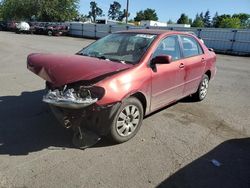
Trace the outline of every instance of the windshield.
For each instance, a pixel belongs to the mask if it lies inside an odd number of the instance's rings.
[[[147,34],[129,33],[118,33],[114,34],[111,34],[95,42],[79,52],[76,54],[87,56],[99,58],[113,61],[117,61],[122,63],[126,63],[137,64],[141,59],[143,55],[146,51],[154,39],[155,39],[156,35]]]

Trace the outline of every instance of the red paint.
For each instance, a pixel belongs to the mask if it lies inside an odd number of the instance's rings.
[[[94,58],[76,55],[63,55],[41,54],[30,54],[27,60],[28,64],[28,68],[33,72],[46,80],[51,82],[55,86],[60,86],[78,81],[85,80],[90,80],[99,76],[109,73],[122,70],[131,67],[131,65],[118,63]]]
[[[206,46],[195,37],[193,35],[181,32],[157,30],[134,30],[125,32],[156,34],[159,36],[154,41],[141,60],[137,65],[125,65],[120,63],[73,55],[74,56],[51,55],[33,54],[28,57],[28,63],[37,75],[42,70],[42,66],[46,70],[47,74],[42,74],[44,78],[49,77],[54,85],[58,86],[82,80],[87,80],[92,79],[103,74],[120,70],[127,69],[104,79],[95,84],[105,89],[105,94],[103,98],[96,103],[99,105],[106,105],[120,101],[133,94],[138,92],[144,95],[147,103],[146,108],[146,115],[177,100],[196,92],[203,75],[209,70],[211,73],[211,80],[214,76],[216,71],[215,65],[216,57],[215,53],[208,50]],[[179,34],[192,36],[199,42],[204,52],[204,54],[198,56],[186,58],[172,62],[169,64],[156,64],[156,72],[149,66],[152,54],[155,50],[162,39],[171,35],[181,35]]]

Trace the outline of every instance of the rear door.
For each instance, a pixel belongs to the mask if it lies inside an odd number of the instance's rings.
[[[197,90],[202,77],[204,72],[206,61],[205,57],[204,52],[197,39],[189,35],[180,35],[181,47],[182,47],[183,59],[185,74],[184,85],[183,96],[186,96],[195,93]]]
[[[172,62],[169,64],[156,64],[154,71],[152,68],[152,88],[151,107],[151,111],[153,111],[167,105],[167,104],[178,99],[182,96],[183,91],[184,75],[185,73],[183,69],[183,64],[181,58],[180,44],[179,43],[178,36],[174,35],[173,36],[169,36],[162,40],[155,51],[152,58],[161,55],[170,55],[172,58]]]

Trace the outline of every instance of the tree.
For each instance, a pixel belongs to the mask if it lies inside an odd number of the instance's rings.
[[[119,21],[123,21],[124,19],[125,18],[126,18],[127,11],[125,8],[124,10],[119,12],[119,15],[117,19]],[[128,13],[128,18],[130,15],[130,13]]]
[[[211,27],[211,18],[209,10],[207,10],[205,14],[203,20],[205,28],[206,27]]]
[[[167,24],[174,24],[174,23],[170,18],[167,22]]]
[[[189,24],[189,20],[188,16],[183,13],[182,13],[180,17],[177,21],[177,24]]]
[[[202,18],[201,18],[199,14],[196,14],[196,16],[193,22],[192,27],[204,27],[204,22]]]
[[[224,28],[236,28],[236,29],[241,27],[241,21],[240,19],[235,17],[234,19],[233,17],[229,18],[225,17],[227,18],[223,18],[220,23],[219,27]]]
[[[90,21],[90,18],[87,16],[89,15],[79,14],[75,19],[74,21],[78,21],[79,23],[79,21],[84,22]]]
[[[27,0],[23,1],[17,0],[2,0],[2,13],[3,19],[8,20],[12,19],[17,20],[31,20],[31,18],[35,18],[40,21],[63,21],[72,20],[76,17],[78,13],[77,8],[78,10],[78,6],[79,0],[42,0],[44,1],[38,0]]]
[[[189,20],[189,24],[192,25],[193,21],[190,17]]]
[[[243,28],[247,28],[248,27],[248,23],[250,18],[250,14],[242,13],[238,13],[240,14],[235,14],[231,17],[235,18],[239,18],[241,22],[241,27]]]
[[[153,9],[147,8],[149,9],[147,9],[143,11],[142,10],[136,13],[136,17],[133,19],[138,22],[144,20],[149,20],[158,21],[158,17],[156,11]]]
[[[201,12],[199,16],[200,18],[204,20],[203,12]]]
[[[78,5],[79,1],[77,0],[46,0],[40,1],[42,0],[36,0],[38,5],[40,4],[40,8],[38,14],[38,16],[39,20],[48,21],[62,21],[73,20],[77,17],[78,13],[77,8],[78,10]]]
[[[0,20],[4,19],[3,18],[2,11],[2,2],[0,2]]]
[[[90,4],[90,9],[91,9],[89,13],[89,17],[92,18],[93,22],[96,22],[96,17],[98,16],[102,16],[103,14],[103,10],[99,7],[98,6],[96,2],[95,1],[91,1]]]
[[[218,16],[219,18],[218,12],[216,12],[212,20],[212,26],[215,27],[216,27],[216,26],[218,22]]]
[[[122,12],[120,11],[121,7],[121,4],[119,2],[115,1],[111,4],[110,3],[110,7],[108,13],[108,17],[113,20],[117,20]]]
[[[221,23],[223,19],[228,18],[228,19],[231,18],[231,15],[225,14],[221,15],[216,15],[216,19],[214,16],[213,21],[213,26],[217,28],[221,27],[222,24]]]

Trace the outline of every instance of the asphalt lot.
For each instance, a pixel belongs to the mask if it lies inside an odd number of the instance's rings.
[[[29,53],[38,52],[49,52],[73,54],[93,40],[65,37],[52,37],[32,35],[19,35],[14,33],[0,32],[0,166],[0,187],[149,187],[173,187],[177,188],[190,187],[246,188],[250,186],[250,71],[250,57],[218,55],[217,66],[218,70],[215,79],[211,83],[207,99],[199,103],[194,103],[187,100],[183,100],[146,118],[141,129],[135,138],[128,142],[120,145],[112,145],[105,140],[101,140],[97,145],[84,151],[73,148],[71,144],[71,133],[60,126],[50,112],[47,106],[41,102],[44,85],[44,81],[26,69],[26,58]],[[216,159],[219,163],[212,164],[211,159]]]

